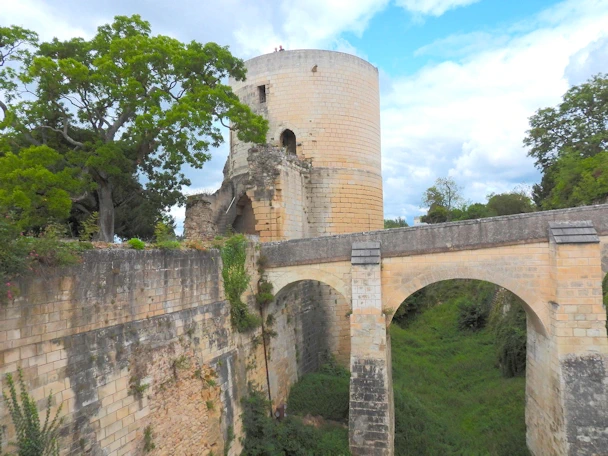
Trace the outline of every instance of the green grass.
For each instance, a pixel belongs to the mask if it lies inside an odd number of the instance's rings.
[[[326,364],[318,372],[305,375],[291,388],[288,401],[288,409],[290,413],[302,416],[310,415],[315,416],[320,416],[328,420],[348,423],[350,373],[346,370],[334,364]]]
[[[396,424],[395,455],[484,455],[509,456],[528,455],[525,442],[524,401],[525,377],[503,378],[496,364],[496,351],[493,334],[487,328],[476,332],[462,332],[457,329],[458,309],[452,298],[443,304],[427,310],[411,321],[405,329],[395,324],[391,325],[392,353]]]

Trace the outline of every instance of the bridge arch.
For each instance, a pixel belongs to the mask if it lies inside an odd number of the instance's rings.
[[[316,268],[297,267],[293,270],[280,272],[271,270],[267,272],[268,280],[273,284],[275,299],[267,308],[265,317],[272,315],[272,330],[278,335],[269,342],[270,351],[268,371],[271,395],[274,406],[278,406],[286,401],[291,387],[303,374],[316,371],[328,358],[331,353],[339,363],[347,366],[350,359],[350,322],[348,316],[350,308],[350,283],[347,287],[345,280],[333,273]]]
[[[310,280],[325,283],[333,288],[342,295],[345,299],[349,300],[351,295],[350,290],[351,284],[346,282],[335,274],[323,269],[315,268],[295,268],[286,272],[269,270],[268,275],[269,281],[273,284],[275,296],[288,285],[298,282]]]
[[[465,279],[485,281],[499,286],[506,289],[520,298],[523,302],[526,313],[535,330],[545,338],[549,335],[542,315],[538,310],[543,309],[546,305],[538,295],[532,290],[521,286],[517,279],[508,278],[506,274],[497,274],[496,271],[467,266],[460,264],[456,268],[443,268],[421,273],[395,288],[383,298],[384,308],[393,309],[387,321],[387,326],[391,323],[393,316],[403,301],[416,292],[431,284],[447,280]]]

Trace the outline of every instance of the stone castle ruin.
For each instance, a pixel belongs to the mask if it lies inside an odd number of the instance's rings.
[[[189,197],[186,211],[185,236],[190,239],[205,239],[230,231],[258,235],[261,242],[277,241],[383,229],[383,205],[381,163],[378,70],[369,63],[355,56],[336,52],[315,50],[298,50],[272,53],[246,61],[247,80],[229,82],[240,99],[269,121],[267,145],[258,146],[242,143],[232,131],[230,137],[230,153],[224,169],[224,183],[213,195],[196,195]]]
[[[223,283],[222,256],[218,250],[103,249],[85,252],[81,264],[20,278],[15,298],[0,307],[0,379],[19,370],[40,411],[53,392],[53,412],[62,406],[61,455],[82,456],[241,454],[243,433],[241,400],[252,383],[267,391],[275,410],[285,403],[291,386],[305,373],[316,371],[329,353],[350,369],[349,444],[353,456],[393,456],[394,426],[390,325],[394,313],[407,297],[426,286],[443,280],[470,279],[492,282],[516,294],[524,301],[527,318],[526,418],[528,448],[534,456],[572,456],[608,454],[608,344],[605,309],[602,303],[602,280],[608,272],[608,204],[383,231],[378,74],[373,66],[355,56],[334,52],[301,49],[260,56],[247,62],[247,82],[231,82],[237,96],[270,121],[266,145],[243,144],[232,134],[222,187],[214,194],[191,196],[187,205],[185,233],[189,239],[207,239],[230,231],[251,234],[245,268],[251,273],[251,285],[241,298],[262,317],[272,315],[275,335],[266,347],[259,343],[261,328],[242,334],[234,329]],[[261,257],[275,298],[262,313],[253,295]],[[0,431],[5,435],[0,454],[14,434],[7,407],[0,401]]]

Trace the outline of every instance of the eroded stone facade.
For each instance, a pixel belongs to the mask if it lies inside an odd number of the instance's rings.
[[[142,455],[148,432],[155,447],[147,455],[223,455],[230,435],[235,435],[226,454],[240,455],[242,432],[240,399],[249,393],[249,384],[269,393],[275,407],[285,403],[291,385],[303,374],[317,369],[331,352],[347,364],[349,343],[347,314],[350,304],[327,285],[318,281],[303,282],[282,292],[263,314],[265,320],[272,314],[277,335],[268,340],[265,360],[261,329],[242,334],[234,331],[230,319],[230,304],[225,300],[221,277],[221,257],[217,251],[139,251],[118,249],[87,252],[82,264],[71,268],[46,270],[44,275],[20,281],[19,298],[0,308],[0,375],[14,373],[21,367],[28,388],[42,411],[52,390],[54,410],[62,403],[62,455]],[[258,279],[256,263],[260,253],[252,242],[246,265],[251,274],[251,285],[243,297],[252,312],[259,312],[252,294]],[[4,403],[0,403],[0,426],[6,426],[6,436],[10,441],[13,430]]]

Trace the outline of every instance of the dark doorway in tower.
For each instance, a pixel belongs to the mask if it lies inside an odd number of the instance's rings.
[[[246,234],[259,234],[255,229],[255,225],[256,223],[251,200],[247,195],[243,195],[236,204],[236,216],[232,225],[234,232]]]
[[[280,142],[282,147],[286,148],[288,154],[296,155],[296,137],[292,130],[287,129],[282,132],[280,139]]]

